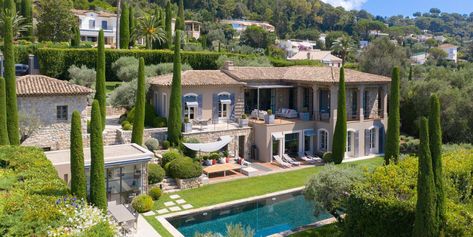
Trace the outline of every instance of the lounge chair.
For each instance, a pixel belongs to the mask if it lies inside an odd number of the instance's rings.
[[[284,168],[288,168],[293,166],[291,164],[284,161],[283,161],[279,155],[275,155],[274,157],[273,155],[274,160],[281,166]]]
[[[299,162],[290,157],[288,154],[283,154],[283,159],[287,162],[293,165],[297,166],[301,165],[301,162]]]
[[[308,158],[317,162],[322,162],[324,161],[320,158],[318,157],[316,157],[312,155],[308,152],[305,152],[305,154]]]
[[[308,156],[303,154],[299,154],[299,159],[310,164],[312,164],[316,162],[316,160],[311,158]]]

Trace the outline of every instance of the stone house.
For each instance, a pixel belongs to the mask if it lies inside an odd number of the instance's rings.
[[[42,75],[27,75],[18,78],[16,83],[17,95],[17,101],[19,114],[27,119],[38,121],[40,125],[40,128],[23,141],[22,145],[38,146],[46,150],[57,150],[69,148],[69,141],[70,127],[72,112],[78,110],[82,115],[88,104],[88,96],[94,91],[88,88]],[[86,121],[83,121],[84,130],[86,130]]]
[[[212,142],[223,136],[233,136],[233,142],[229,144],[229,151],[237,156],[271,163],[274,155],[290,154],[298,156],[308,153],[321,155],[332,149],[332,138],[336,123],[339,69],[331,67],[235,67],[232,62],[227,62],[221,70],[193,70],[182,72],[182,107],[183,121],[185,117],[194,124],[191,131],[183,133],[184,137],[196,137],[202,142]],[[346,159],[380,154],[384,153],[384,144],[387,121],[387,100],[390,78],[347,69],[345,73],[347,93],[347,144]],[[150,100],[159,116],[168,117],[172,75],[163,75],[151,79]],[[269,125],[261,120],[267,110],[271,110],[276,116],[275,122]],[[237,122],[243,114],[250,115],[249,126],[238,126]],[[205,125],[199,125],[203,121]]]

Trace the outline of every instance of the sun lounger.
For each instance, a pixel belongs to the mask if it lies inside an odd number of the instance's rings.
[[[308,152],[305,152],[305,154],[308,158],[317,162],[321,162],[324,160],[320,159],[322,158],[316,157],[312,155]]]
[[[283,161],[279,155],[275,155],[274,157],[273,155],[274,160],[281,166],[284,168],[288,168],[293,166],[291,164],[284,161]]]
[[[299,162],[290,157],[288,154],[283,154],[283,159],[287,162],[293,165],[299,166],[300,164],[301,166],[301,162]]]

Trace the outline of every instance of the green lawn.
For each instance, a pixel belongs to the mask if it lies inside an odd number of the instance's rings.
[[[290,235],[289,237],[338,237],[343,235],[342,230],[338,227],[336,223],[332,224],[331,224],[316,228],[312,229],[310,229]]]
[[[184,190],[173,194],[179,195],[195,208],[203,207],[231,201],[257,196],[280,191],[304,186],[310,177],[323,169],[323,165],[316,167],[311,167],[303,169],[280,173],[243,179],[208,185],[195,189]],[[360,169],[376,167],[383,163],[383,159],[378,158],[366,160],[343,164],[340,166],[355,165],[361,168]],[[156,219],[155,216],[145,217],[155,229],[163,236],[170,236]],[[168,194],[164,194],[159,200],[155,202],[153,210],[164,208],[164,202],[171,200]]]
[[[115,89],[123,83],[124,82],[113,82],[107,81],[105,82],[106,90],[106,94],[109,94]]]

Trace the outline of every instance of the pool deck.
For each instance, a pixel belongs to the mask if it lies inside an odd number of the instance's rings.
[[[253,197],[242,199],[232,201],[214,205],[195,209],[179,212],[158,216],[156,218],[170,234],[175,237],[186,237],[180,233],[174,226],[167,221],[167,218],[177,217],[178,216],[191,214],[210,210],[223,208],[231,206],[238,204],[242,204],[251,202],[257,200],[271,197],[294,192],[300,191],[304,189],[304,187],[295,188],[281,191],[280,191]]]

